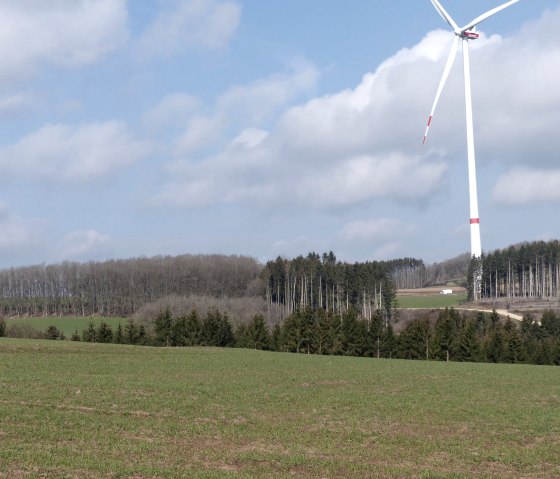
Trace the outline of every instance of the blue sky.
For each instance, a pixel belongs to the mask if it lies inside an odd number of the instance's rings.
[[[447,28],[428,0],[355,0],[350,7],[338,1],[216,0],[0,0],[0,266],[188,253],[248,254],[261,260],[331,250],[348,261],[413,256],[432,263],[469,251],[469,223],[462,73],[460,53],[438,108],[426,147],[421,145],[424,127],[452,40]],[[560,237],[560,221],[555,213],[560,203],[560,41],[560,3],[552,0],[524,0],[480,25],[481,38],[472,44],[473,93],[482,241],[484,251],[523,241]],[[461,26],[502,1],[446,0],[442,3]]]

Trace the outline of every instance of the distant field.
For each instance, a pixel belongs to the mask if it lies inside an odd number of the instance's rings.
[[[559,367],[415,362],[301,355],[240,350],[191,348],[173,349],[0,338],[0,478],[295,478],[455,478],[560,478],[560,371]]]
[[[83,330],[87,328],[89,323],[93,321],[96,326],[103,321],[110,325],[113,329],[117,328],[120,322],[124,328],[127,320],[122,318],[82,317],[38,317],[34,318],[9,318],[5,320],[8,326],[12,324],[27,325],[32,327],[40,331],[45,331],[49,326],[54,325],[68,337],[76,330],[81,334]]]
[[[456,293],[451,295],[433,294],[423,294],[415,296],[410,294],[404,295],[397,295],[397,299],[398,307],[403,308],[435,308],[456,307],[467,300],[467,293]]]

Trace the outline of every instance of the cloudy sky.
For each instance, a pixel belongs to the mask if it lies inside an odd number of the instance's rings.
[[[433,123],[427,146],[421,144],[425,124],[453,37],[428,0],[355,0],[350,4],[333,0],[49,0],[0,0],[0,267],[73,260],[80,261],[185,253],[247,254],[261,260],[330,250],[349,261],[413,256],[433,263],[469,251],[469,222],[462,66],[460,53]],[[470,43],[482,241],[484,251],[526,240],[560,238],[560,172],[560,3],[556,0],[524,0],[481,25],[481,39]],[[460,25],[503,2],[499,0],[448,0],[443,4]]]

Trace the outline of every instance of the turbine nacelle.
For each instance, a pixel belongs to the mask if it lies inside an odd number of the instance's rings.
[[[461,32],[462,31],[456,31],[454,32],[458,37],[463,38],[470,39],[475,40],[473,39],[477,39],[481,36],[477,33],[476,34],[476,29],[472,29],[474,30],[469,30]]]

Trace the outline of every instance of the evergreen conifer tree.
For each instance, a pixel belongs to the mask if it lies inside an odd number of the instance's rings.
[[[93,321],[89,321],[87,329],[84,330],[82,334],[82,340],[85,342],[95,342],[96,340],[96,329],[94,324]]]
[[[393,358],[397,357],[397,349],[398,343],[392,325],[388,324],[384,331],[381,343],[381,353],[382,357],[387,358]]]
[[[115,332],[113,336],[113,339],[114,343],[119,344],[123,344],[124,342],[124,335],[122,326],[120,322],[119,323]]]
[[[96,332],[95,337],[96,342],[103,343],[108,343],[113,342],[113,335],[112,328],[106,322],[102,321],[99,326]]]
[[[199,345],[201,340],[200,336],[201,332],[201,326],[198,314],[195,309],[186,317],[185,330],[185,342],[187,346],[192,346]]]
[[[170,346],[171,344],[171,331],[173,320],[171,312],[169,308],[166,308],[165,310],[159,313],[155,320],[155,340],[157,345]]]
[[[247,328],[247,332],[248,344],[252,349],[269,349],[270,345],[270,337],[267,325],[266,325],[264,317],[260,314],[253,317]]]
[[[129,318],[125,326],[124,331],[124,342],[127,344],[138,344],[138,329],[133,319]]]

